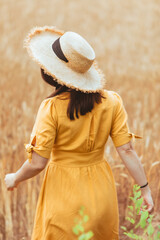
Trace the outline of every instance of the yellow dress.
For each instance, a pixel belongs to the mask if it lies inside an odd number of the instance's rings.
[[[28,157],[31,161],[33,151],[46,158],[50,158],[45,174],[38,200],[31,240],[75,240],[79,238],[73,233],[72,229],[75,224],[75,218],[80,219],[79,214],[79,210],[81,206],[85,206],[84,213],[89,216],[89,220],[84,225],[85,232],[92,231],[94,235],[92,240],[118,240],[119,220],[118,204],[115,183],[111,168],[107,161],[104,158],[105,143],[110,135],[115,146],[120,146],[129,142],[133,136],[139,137],[129,132],[127,121],[127,115],[121,97],[116,92],[104,90],[103,94],[105,97],[100,104],[95,104],[94,109],[90,112],[76,120],[70,120],[66,115],[69,98],[69,93],[65,93],[59,96],[43,100],[39,108],[34,126],[32,132],[29,144],[24,144],[28,153]]]

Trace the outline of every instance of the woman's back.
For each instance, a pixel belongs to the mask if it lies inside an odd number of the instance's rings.
[[[104,148],[104,144],[106,143],[108,136],[110,132],[112,119],[112,109],[113,111],[112,103],[107,99],[103,99],[101,104],[95,104],[94,109],[90,112],[83,116],[79,114],[79,119],[71,120],[68,118],[66,113],[69,100],[62,100],[61,96],[57,96],[54,100],[55,104],[55,109],[57,113],[57,123],[58,121],[57,129],[57,133],[55,141],[55,145],[54,149],[58,150],[74,152],[81,153],[86,153],[98,150],[99,149]],[[107,97],[107,91],[104,96]]]
[[[42,103],[32,132],[31,137],[31,143],[33,143],[33,139],[37,138],[36,139],[36,146],[40,145],[48,151],[52,151],[51,159],[62,164],[70,164],[74,165],[83,164],[87,164],[92,162],[99,161],[103,158],[104,148],[108,138],[110,134],[116,146],[119,144],[119,138],[121,138],[121,134],[123,134],[124,141],[128,141],[130,137],[126,123],[127,115],[125,114],[120,96],[116,92],[104,90],[103,93],[102,103],[95,103],[95,105],[91,112],[88,113],[83,116],[79,114],[79,118],[74,120],[70,120],[67,116],[67,109],[69,101],[70,93],[68,92],[59,95],[52,98],[45,99]],[[120,110],[121,115],[115,123],[115,118],[118,113]],[[48,127],[47,121],[52,126]],[[42,117],[45,117],[45,121],[43,121]],[[45,115],[47,110],[47,115]]]

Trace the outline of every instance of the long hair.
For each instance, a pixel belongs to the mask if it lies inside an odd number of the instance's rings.
[[[71,120],[75,120],[75,115],[77,119],[78,117],[79,119],[79,114],[81,115],[85,115],[86,113],[91,112],[94,107],[95,102],[96,103],[98,104],[102,102],[102,98],[105,98],[102,94],[98,92],[92,93],[86,93],[72,89],[64,85],[59,84],[53,77],[45,73],[43,69],[41,69],[41,75],[44,81],[51,85],[55,87],[56,89],[52,94],[47,97],[47,98],[54,97],[61,94],[62,93],[66,92],[70,92],[70,99],[67,110],[67,115]]]

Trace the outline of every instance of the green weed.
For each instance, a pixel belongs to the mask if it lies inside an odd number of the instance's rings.
[[[94,234],[93,233],[92,231],[87,231],[89,232],[85,233],[85,230],[83,225],[89,220],[89,216],[84,213],[84,211],[85,207],[83,206],[82,205],[79,211],[80,219],[77,218],[74,220],[76,224],[72,229],[73,232],[76,236],[77,234],[78,240],[88,240],[92,238]]]
[[[155,229],[152,224],[152,220],[154,215],[149,214],[149,212],[144,210],[146,209],[146,205],[142,206],[143,201],[143,197],[141,197],[141,195],[140,186],[138,186],[137,184],[133,186],[133,197],[130,197],[130,200],[131,198],[133,204],[130,206],[128,206],[129,210],[128,215],[126,218],[126,220],[130,222],[133,226],[133,228],[129,231],[126,230],[128,229],[124,226],[122,226],[120,227],[124,230],[123,234],[128,236],[130,239],[145,240],[143,239],[152,240],[160,240],[160,230],[157,231]],[[139,220],[137,224],[136,223],[137,215],[138,217],[141,209],[141,215]],[[137,234],[138,230],[143,230],[143,233],[140,235]],[[160,229],[160,225],[157,227]]]

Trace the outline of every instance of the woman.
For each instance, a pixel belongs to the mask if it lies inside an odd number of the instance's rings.
[[[13,190],[19,183],[36,175],[40,172],[47,166],[43,182],[39,196],[32,235],[32,240],[71,240],[76,238],[71,229],[75,225],[74,220],[78,213],[80,206],[84,206],[90,219],[86,224],[85,229],[93,231],[95,240],[115,240],[119,239],[118,233],[119,225],[118,205],[117,196],[114,178],[109,164],[104,158],[104,153],[105,145],[110,135],[116,148],[121,158],[137,184],[141,186],[142,193],[149,212],[153,211],[153,203],[150,191],[144,170],[131,142],[132,137],[138,138],[139,137],[129,132],[127,121],[127,115],[121,98],[116,92],[103,90],[104,83],[103,76],[95,63],[95,55],[94,51],[87,41],[78,34],[71,32],[63,32],[51,27],[35,28],[31,31],[26,40],[26,46],[30,55],[40,66],[43,79],[48,83],[56,87],[55,92],[42,102],[39,108],[36,120],[32,132],[29,144],[24,144],[28,153],[28,158],[21,168],[15,173],[7,174],[5,180],[8,190]]]

